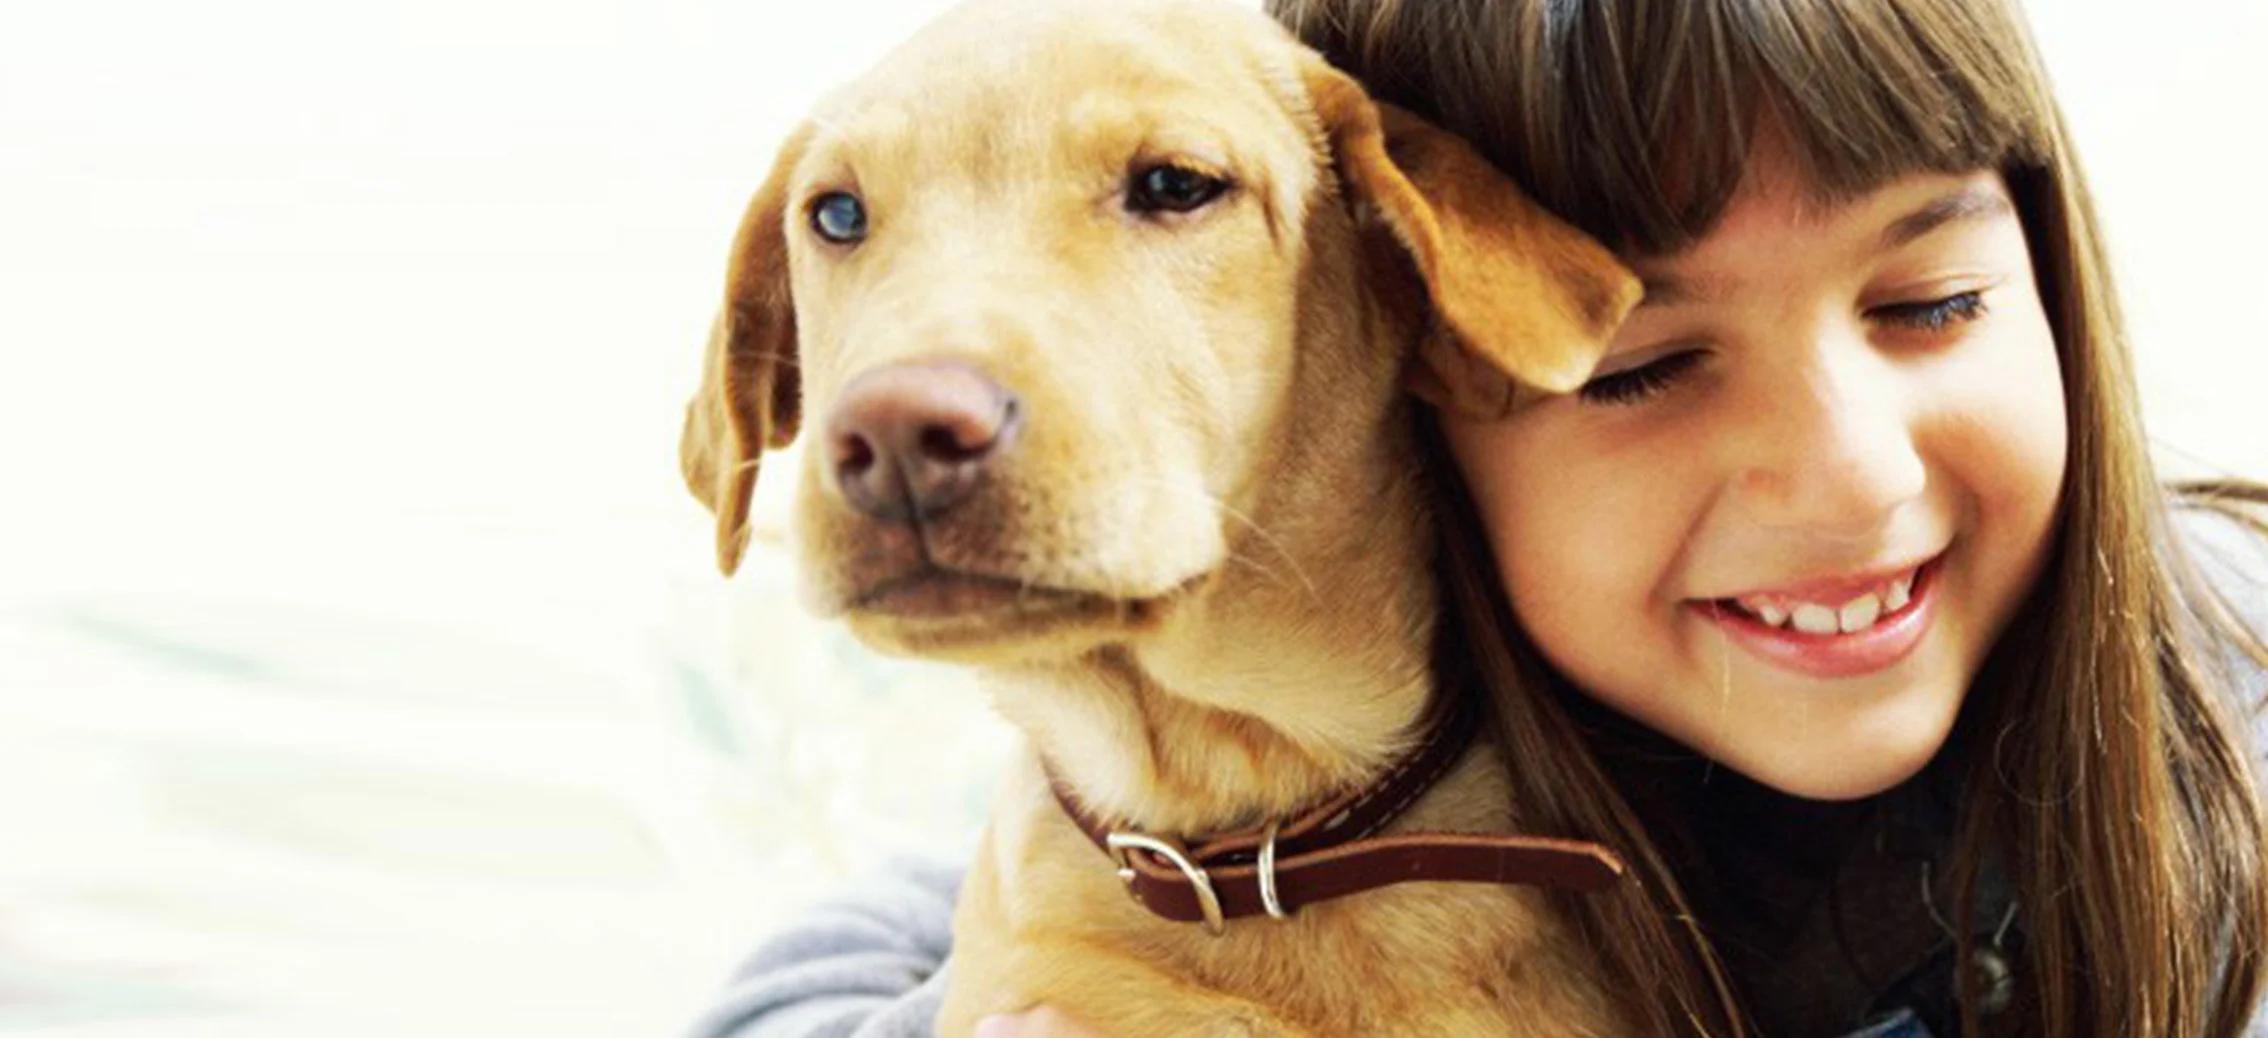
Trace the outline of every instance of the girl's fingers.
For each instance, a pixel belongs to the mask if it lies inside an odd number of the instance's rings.
[[[1018,1014],[988,1016],[977,1022],[973,1038],[1100,1038],[1099,1034],[1067,1014],[1047,1005],[1042,1005]]]

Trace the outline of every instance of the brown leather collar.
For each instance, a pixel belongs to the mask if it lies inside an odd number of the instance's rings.
[[[1114,858],[1133,898],[1160,917],[1181,922],[1203,922],[1217,935],[1226,920],[1263,913],[1282,919],[1303,906],[1411,880],[1545,885],[1587,893],[1605,889],[1620,879],[1625,866],[1613,852],[1596,843],[1517,835],[1418,833],[1376,836],[1436,783],[1463,756],[1480,718],[1471,698],[1444,689],[1430,714],[1424,739],[1369,786],[1354,789],[1288,822],[1185,842],[1100,824],[1049,768],[1049,780],[1060,805],[1083,832]]]

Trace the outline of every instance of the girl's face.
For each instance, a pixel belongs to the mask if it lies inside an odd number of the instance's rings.
[[[2065,466],[2065,415],[2056,351],[2011,199],[1997,174],[1910,176],[1832,208],[1816,202],[1779,145],[1762,146],[1719,226],[1688,251],[1633,261],[1647,292],[1580,393],[1529,400],[1500,422],[1443,416],[1447,437],[1486,525],[1514,613],[1548,661],[1595,698],[1764,784],[1798,796],[1836,800],[1877,793],[1918,771],[1945,741],[1966,688],[2041,568]]]

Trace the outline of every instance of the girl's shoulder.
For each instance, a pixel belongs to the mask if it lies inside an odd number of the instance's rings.
[[[2268,637],[2268,507],[2255,507],[2249,512],[2232,510],[2247,506],[2186,503],[2175,509],[2175,524],[2188,551],[2213,596],[2232,617],[2258,637]]]
[[[2268,760],[2268,510],[2257,509],[2248,515],[2215,505],[2189,504],[2176,508],[2175,523],[2187,553],[2204,585],[2200,592],[2211,600],[2190,603],[2192,613],[2200,618],[2209,632],[2209,643],[2231,692],[2237,696],[2239,716],[2247,720],[2255,758]]]

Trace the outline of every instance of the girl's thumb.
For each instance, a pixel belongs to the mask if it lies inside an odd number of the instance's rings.
[[[977,1022],[973,1034],[974,1038],[1097,1038],[1096,1033],[1068,1015],[1046,1005],[1041,1005],[1017,1014],[998,1014],[982,1018]]]

